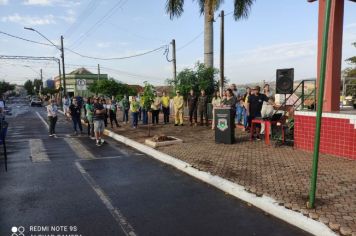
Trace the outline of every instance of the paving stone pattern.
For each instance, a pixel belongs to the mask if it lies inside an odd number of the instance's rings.
[[[159,147],[158,150],[189,163],[196,168],[224,178],[243,186],[246,190],[259,196],[266,195],[275,199],[287,208],[301,213],[311,218],[323,222],[340,235],[356,235],[356,161],[328,155],[320,155],[319,164],[318,180],[315,209],[307,209],[306,204],[308,200],[312,160],[312,153],[296,150],[292,147],[284,146],[277,147],[265,145],[263,141],[249,141],[249,135],[236,128],[236,143],[232,145],[216,144],[214,140],[214,131],[210,127],[200,126],[192,127],[187,125],[176,127],[172,124],[151,126],[151,136],[163,134],[172,136],[182,139],[185,143],[163,147]],[[133,129],[127,124],[113,130],[118,133],[141,143],[148,137],[148,127],[140,125],[137,129]]]

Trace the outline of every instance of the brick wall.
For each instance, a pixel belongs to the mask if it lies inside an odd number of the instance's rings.
[[[320,143],[320,153],[329,154],[349,158],[356,160],[356,115],[347,114],[325,113],[322,118],[321,136]],[[294,144],[296,148],[309,151],[313,151],[314,147],[314,137],[316,125],[316,112],[296,112],[295,117]]]

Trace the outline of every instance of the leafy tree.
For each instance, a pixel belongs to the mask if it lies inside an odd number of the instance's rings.
[[[131,95],[135,95],[135,92],[126,84],[119,82],[112,78],[109,79],[97,80],[88,87],[89,91],[96,94],[100,94],[111,97],[112,96],[119,98],[122,98],[124,94]]]
[[[144,102],[143,104],[143,108],[148,111],[149,110],[151,109],[151,105],[154,100],[154,86],[150,84],[146,81],[144,83],[144,92],[142,96],[141,95],[141,100],[142,98]]]
[[[178,73],[176,80],[167,80],[167,83],[172,86],[176,90],[178,89],[185,99],[186,99],[188,95],[190,90],[193,89],[196,94],[200,94],[200,89],[204,89],[207,95],[210,99],[215,91],[218,90],[218,82],[216,76],[219,70],[212,68],[207,68],[204,63],[197,62],[194,69],[187,68],[182,71]]]
[[[34,79],[33,84],[35,88],[35,93],[39,93],[40,89],[43,89],[43,81],[40,79]]]
[[[24,88],[26,89],[28,95],[34,95],[34,86],[32,81],[31,80],[27,80],[24,84]]]
[[[0,96],[4,96],[3,95],[5,92],[14,90],[15,86],[10,84],[11,83],[6,82],[3,80],[4,81],[0,81]]]
[[[223,3],[223,0],[195,0],[199,5],[201,14],[204,14],[204,62],[207,67],[213,67],[213,32],[214,12],[217,11],[221,3]],[[249,12],[254,1],[255,0],[234,0],[234,9],[233,16],[235,20],[243,19],[244,18],[248,18]],[[166,11],[170,16],[171,20],[175,17],[180,17],[184,11],[183,7],[184,5],[184,0],[166,0]]]
[[[350,67],[345,69],[344,72],[345,80],[346,78],[345,84],[352,84],[352,86],[347,86],[346,89],[346,95],[355,95],[356,93],[356,56],[354,56],[347,59],[345,60],[352,66]],[[356,47],[356,42],[355,41],[352,45]]]

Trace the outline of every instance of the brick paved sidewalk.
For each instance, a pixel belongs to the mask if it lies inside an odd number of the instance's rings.
[[[306,209],[306,203],[308,199],[312,159],[312,154],[285,146],[280,147],[266,146],[263,141],[250,142],[247,134],[237,128],[236,133],[237,143],[232,145],[215,144],[214,137],[214,132],[210,127],[190,126],[176,127],[172,124],[166,125],[161,124],[151,127],[151,135],[162,134],[173,136],[182,139],[185,143],[163,147],[159,147],[157,150],[189,163],[196,168],[224,178],[244,186],[246,190],[259,196],[266,195],[273,198],[286,207],[322,222],[341,235],[356,235],[356,161],[349,160],[325,155],[320,155],[317,191],[316,209]],[[147,126],[142,126],[140,121],[138,129],[133,129],[128,124],[112,130],[117,133],[142,143],[147,138],[148,132]]]

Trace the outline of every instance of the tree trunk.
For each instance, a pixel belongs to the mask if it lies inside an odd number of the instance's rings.
[[[213,67],[213,51],[214,53],[213,46],[213,24],[214,18],[213,11],[214,10],[210,9],[208,2],[210,1],[205,1],[204,8],[204,62],[206,67],[211,68]]]

